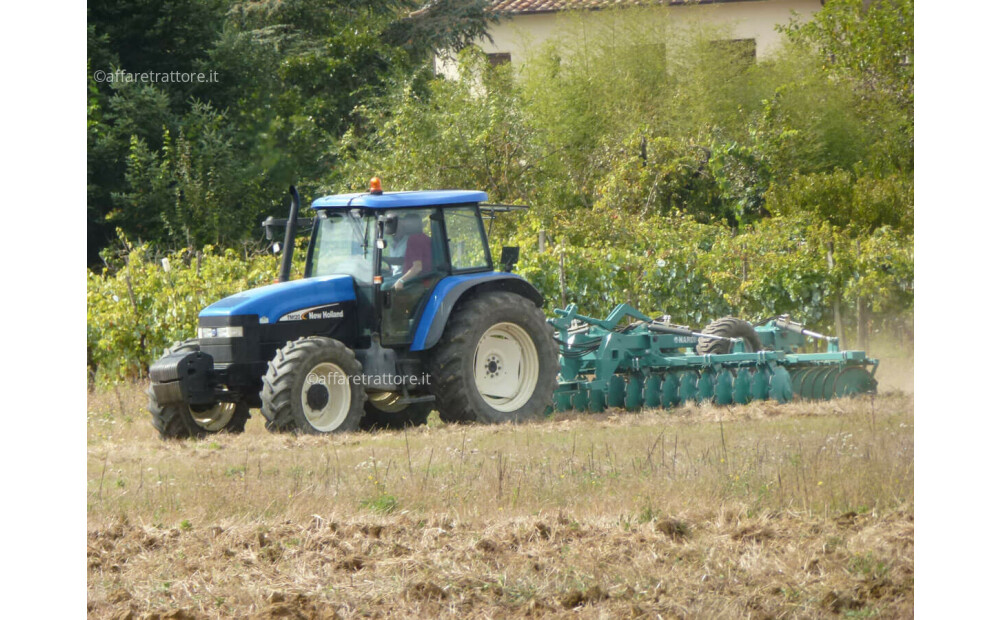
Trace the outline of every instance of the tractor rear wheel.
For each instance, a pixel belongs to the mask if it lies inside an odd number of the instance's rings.
[[[761,340],[751,324],[746,321],[733,317],[724,317],[711,322],[701,333],[724,338],[739,338],[743,340],[745,351],[750,352],[760,351],[763,347]],[[727,354],[731,352],[733,347],[733,341],[706,337],[699,337],[695,352],[700,355],[715,354]]]
[[[260,394],[262,404],[261,411],[266,420],[265,427],[272,432],[298,432],[310,434],[327,434],[357,430],[364,411],[365,394],[361,380],[362,367],[352,351],[339,341],[330,338],[314,336],[291,341],[277,352],[263,378],[263,388]]]
[[[455,308],[440,341],[431,352],[430,370],[432,390],[436,398],[436,407],[445,422],[476,422],[490,424],[522,421],[541,417],[552,402],[557,381],[558,357],[552,328],[546,323],[544,313],[527,298],[510,292],[488,292],[471,298]]]
[[[395,403],[400,397],[397,393],[386,392],[378,395],[369,394],[364,408],[365,412],[360,423],[360,428],[364,430],[389,429],[397,430],[403,428],[424,425],[433,407],[433,403],[427,402],[420,402],[407,405],[402,405]]]
[[[211,406],[193,407],[182,404],[160,405],[151,387],[146,391],[149,398],[148,409],[152,416],[152,423],[163,439],[179,439],[191,437],[203,437],[208,434],[220,432],[242,433],[250,416],[248,406],[244,403],[216,403]],[[199,348],[198,341],[193,339],[182,342],[178,342],[164,351],[164,355],[180,352],[197,352]]]

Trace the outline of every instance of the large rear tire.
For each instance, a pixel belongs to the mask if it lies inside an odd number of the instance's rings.
[[[743,340],[745,351],[750,352],[760,351],[763,347],[761,340],[751,324],[746,321],[733,317],[724,317],[713,321],[702,331],[703,333],[726,338],[739,338]],[[705,337],[700,337],[696,346],[696,351],[698,355],[717,354],[727,354],[731,352],[733,345],[732,341]]]
[[[161,406],[157,401],[151,386],[146,392],[149,398],[148,409],[152,416],[152,423],[163,439],[181,439],[191,437],[199,438],[217,432],[242,433],[250,416],[249,407],[244,403],[217,403],[208,407],[191,407],[181,404]],[[180,352],[199,352],[198,340],[193,339],[182,342],[178,342],[164,351],[164,355]]]
[[[477,422],[487,424],[524,421],[541,417],[552,403],[554,391],[557,383],[558,357],[552,329],[546,322],[543,312],[525,297],[509,292],[491,292],[475,296],[454,309],[440,341],[432,350],[430,364],[432,390],[436,398],[436,407],[445,422]]]
[[[310,434],[330,434],[357,430],[364,411],[365,394],[361,380],[362,367],[352,351],[339,341],[330,338],[315,336],[292,341],[277,352],[263,378],[263,388],[260,394],[266,429],[275,432],[298,432]]]

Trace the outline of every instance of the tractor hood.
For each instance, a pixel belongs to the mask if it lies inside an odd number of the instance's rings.
[[[286,315],[298,311],[346,301],[356,301],[356,296],[353,278],[347,274],[307,278],[274,284],[242,292],[225,298],[207,307],[199,313],[199,318],[245,315],[258,315],[262,322],[274,323]]]

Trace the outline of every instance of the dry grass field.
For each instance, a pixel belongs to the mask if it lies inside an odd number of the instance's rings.
[[[149,425],[140,385],[95,393],[88,398],[88,614],[100,618],[568,617],[715,618],[907,617],[913,615],[913,371],[905,365],[880,371],[883,393],[877,397],[821,403],[756,403],[743,407],[690,406],[678,410],[565,416],[517,427],[448,426],[433,416],[429,426],[404,432],[361,433],[324,438],[268,434],[255,411],[245,435],[164,443]]]

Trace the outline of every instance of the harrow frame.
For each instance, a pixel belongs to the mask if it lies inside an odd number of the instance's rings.
[[[742,339],[732,338],[731,353],[701,355],[690,352],[701,338],[722,338],[670,323],[669,317],[651,318],[627,304],[619,304],[604,320],[579,314],[575,304],[554,311],[558,317],[547,319],[557,332],[560,356],[559,382],[555,394],[556,411],[573,409],[599,412],[610,406],[633,410],[645,407],[671,407],[688,402],[710,402],[723,405],[770,399],[783,404],[795,398],[824,399],[876,392],[877,382],[873,377],[879,363],[862,351],[839,351],[839,339],[812,332],[783,315],[755,328],[766,350],[747,352]],[[803,352],[810,342],[826,340],[826,352]]]

